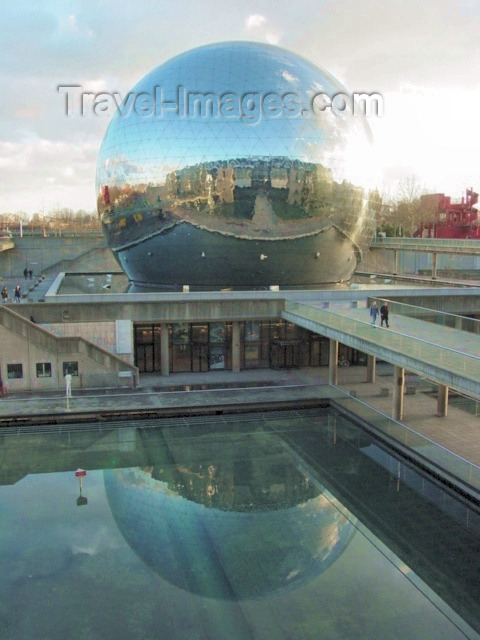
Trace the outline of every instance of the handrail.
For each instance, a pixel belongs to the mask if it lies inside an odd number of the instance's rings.
[[[468,460],[428,437],[416,431],[407,425],[391,417],[361,400],[351,395],[339,387],[335,386],[336,395],[331,397],[334,402],[340,402],[347,399],[354,407],[360,405],[371,415],[381,418],[384,422],[372,421],[372,426],[394,439],[404,446],[414,451],[418,455],[467,485],[474,487],[476,491],[480,491],[480,466]],[[416,440],[423,447],[428,446],[427,450],[418,451],[414,446]],[[349,407],[350,413],[363,417],[356,413]],[[399,439],[398,434],[404,434],[404,439]],[[339,398],[337,394],[344,396]],[[439,453],[434,455],[434,451]],[[395,435],[392,434],[395,429]]]
[[[382,302],[386,302],[391,305],[390,310],[397,309],[397,314],[410,316],[401,313],[401,307],[407,307],[416,310],[416,309],[427,312],[424,314],[419,314],[424,321],[430,322],[429,318],[424,318],[423,315],[431,315],[443,317],[444,316],[455,321],[458,319],[462,320],[462,327],[454,326],[458,330],[463,330],[463,324],[472,325],[473,328],[472,333],[480,333],[480,320],[451,313],[429,308],[430,307],[424,307],[420,305],[415,305],[377,296],[370,296],[366,299],[368,308],[374,299]]]
[[[306,304],[292,301],[287,299],[285,303],[285,311],[302,316],[313,321],[321,322],[330,328],[347,332],[352,335],[352,328],[355,336],[363,339],[377,346],[381,346],[402,355],[418,359],[425,363],[446,371],[460,374],[467,379],[478,383],[480,379],[480,357],[438,344],[391,329],[385,332],[371,326],[368,322],[349,317],[329,310],[320,309]]]
[[[436,245],[440,247],[450,247],[459,248],[478,249],[480,252],[480,241],[476,239],[461,239],[429,238],[417,238],[395,237],[377,237],[372,242],[372,246],[379,245],[397,244],[400,245],[414,245],[421,246]]]
[[[397,331],[390,328],[388,334],[396,334],[408,339],[424,343],[432,346],[451,351],[454,353],[464,355],[470,358],[480,361],[480,356],[470,354],[436,343],[431,342],[424,339]],[[286,303],[299,305],[309,307],[309,308],[319,312],[326,313],[347,319],[351,322],[360,323],[369,327],[371,326],[369,322],[362,320],[347,317],[340,313],[335,312],[329,309],[327,310],[307,305],[304,303],[300,303],[287,300]],[[382,298],[375,298],[380,300]]]

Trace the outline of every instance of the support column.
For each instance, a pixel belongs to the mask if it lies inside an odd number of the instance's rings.
[[[329,338],[329,384],[334,385],[338,385],[338,341]]]
[[[436,279],[437,275],[437,264],[438,254],[435,252],[433,252],[432,255],[432,279]]]
[[[394,257],[393,264],[393,274],[396,275],[398,274],[398,250],[393,249],[393,259]]]
[[[375,382],[376,370],[376,357],[371,355],[367,355],[367,383],[373,383]]]
[[[394,366],[393,394],[392,409],[392,415],[394,419],[399,420],[403,420],[403,411],[404,389],[404,373],[405,371],[403,367]]]
[[[169,345],[169,339],[168,324],[162,323],[161,326],[161,372],[163,376],[169,376],[170,370]]]
[[[232,323],[232,372],[236,373],[240,372],[240,364],[241,366],[240,357],[240,324],[237,320]]]
[[[442,417],[446,417],[448,412],[448,401],[449,387],[445,385],[440,384],[438,385],[437,406],[437,416]]]
[[[455,319],[455,329],[462,330],[462,320],[463,320],[462,316],[456,316]]]

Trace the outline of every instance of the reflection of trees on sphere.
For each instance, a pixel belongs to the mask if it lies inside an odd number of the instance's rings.
[[[132,93],[156,96],[155,87],[162,87],[163,100],[178,100],[178,86],[188,93],[209,94],[219,99],[228,93],[240,96],[254,90],[259,106],[259,119],[253,124],[210,107],[192,117],[167,109],[146,117],[131,109],[127,115],[115,115],[104,138],[98,162],[97,177],[98,209],[107,238],[118,259],[132,281],[173,286],[180,284],[257,286],[271,284],[313,284],[349,278],[373,234],[373,214],[379,203],[377,193],[372,187],[373,164],[369,130],[363,117],[346,112],[342,117],[328,111],[312,113],[312,98],[321,91],[333,95],[346,91],[331,75],[302,58],[283,49],[258,43],[228,42],[203,47],[181,54],[151,71],[133,88]],[[262,105],[265,96],[294,94],[305,111],[294,116],[286,108],[272,118]],[[259,255],[267,255],[269,259],[258,262]],[[235,270],[227,269],[234,259]]]

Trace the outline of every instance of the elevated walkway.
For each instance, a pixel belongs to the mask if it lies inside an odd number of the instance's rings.
[[[452,328],[434,324],[417,318],[392,315],[389,329],[370,325],[368,309],[359,308],[328,310],[315,305],[286,300],[282,317],[286,320],[375,357],[417,374],[439,384],[455,389],[461,393],[476,399],[480,399],[480,336]]]
[[[424,238],[401,238],[390,237],[386,238],[376,238],[372,243],[370,248],[374,250],[377,249],[386,249],[435,253],[443,253],[480,256],[480,241],[472,239],[446,239]]]

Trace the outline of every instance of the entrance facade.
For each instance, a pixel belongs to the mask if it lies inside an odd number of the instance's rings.
[[[146,324],[135,325],[135,364],[141,373],[162,372],[162,331],[168,332],[168,341],[164,336],[163,345],[168,344],[168,355],[169,373],[188,372],[205,372],[215,370],[232,370],[232,355],[233,322],[196,323]],[[286,369],[303,366],[328,366],[329,343],[328,339],[313,333],[294,324],[280,320],[276,321],[238,321],[239,345],[239,361],[240,369],[256,369],[265,368]],[[355,350],[345,348],[345,356],[354,364],[365,364]]]

